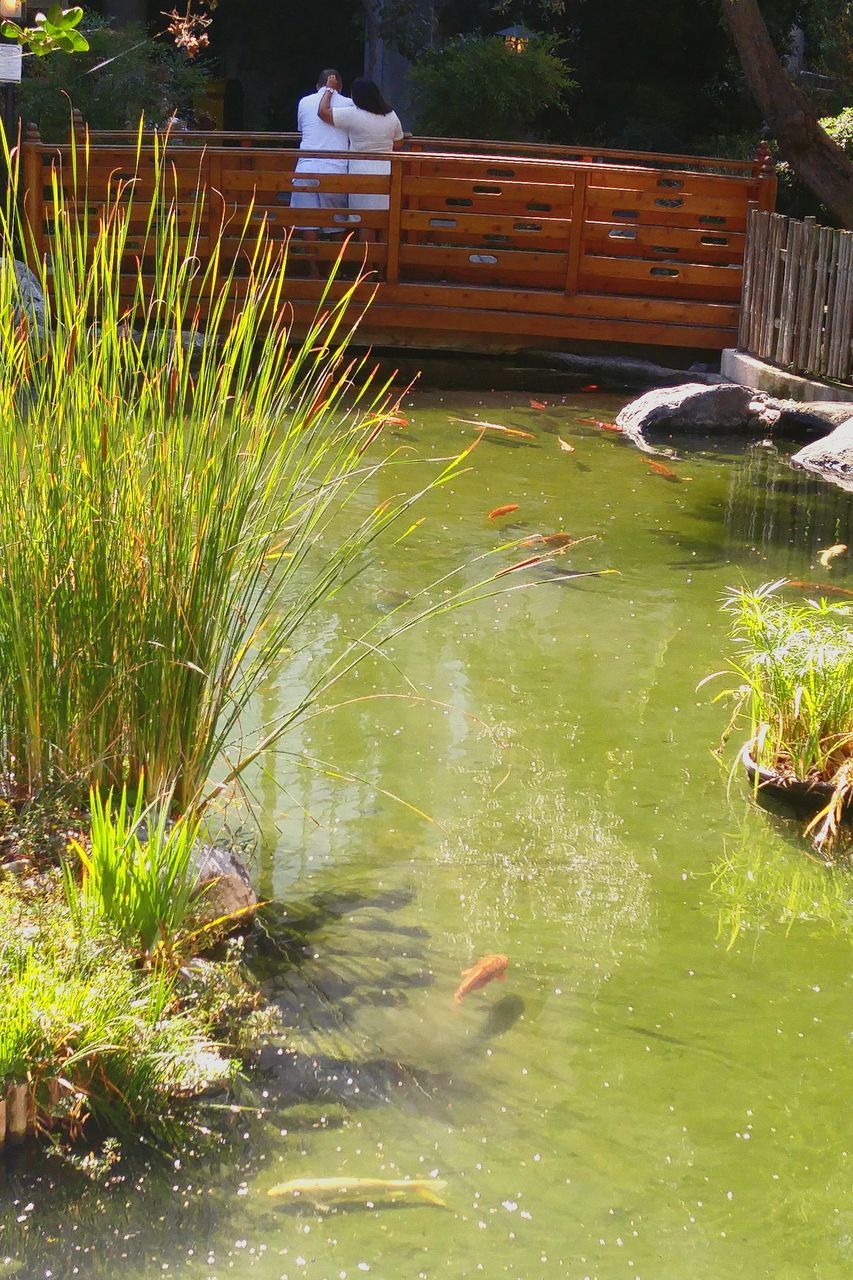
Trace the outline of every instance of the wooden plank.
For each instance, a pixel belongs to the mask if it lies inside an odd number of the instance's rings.
[[[588,221],[612,227],[641,227],[653,229],[661,233],[674,228],[715,233],[745,233],[749,208],[744,208],[740,213],[723,215],[704,212],[677,210],[643,210],[631,205],[619,206],[593,206],[588,200],[587,215]]]
[[[303,190],[313,192],[355,194],[389,194],[390,175],[372,174],[297,174],[293,173],[261,174],[248,171],[244,174],[223,174],[223,192],[228,198],[239,196],[250,198],[254,195],[260,200],[267,196],[285,195],[295,190]]]
[[[543,274],[563,282],[567,265],[567,253],[540,253],[521,250],[450,248],[441,246],[404,244],[400,246],[399,259],[402,276],[408,274],[412,268],[423,267],[438,269],[449,273],[461,269],[486,281],[512,273],[532,277]]]
[[[714,233],[682,228],[658,228],[638,226],[614,226],[588,222],[584,234],[585,251],[592,255],[637,257],[657,260],[666,259],[712,265],[741,265],[747,237],[742,233]]]
[[[651,192],[660,197],[687,195],[698,197],[707,197],[744,204],[758,200],[760,179],[654,169],[632,171],[630,183],[625,181],[625,170],[596,166],[589,174],[589,187],[598,189],[605,188]]]
[[[402,209],[401,214],[401,225],[404,230],[441,233],[469,234],[474,237],[490,234],[517,236],[522,239],[529,237],[543,237],[567,240],[571,225],[571,219],[541,215],[511,216],[498,213],[472,213],[466,210],[437,212],[428,210]]]
[[[606,221],[614,218],[614,209],[654,213],[664,222],[671,216],[690,217],[694,226],[700,217],[731,217],[745,219],[749,208],[748,202],[735,196],[710,197],[699,195],[676,193],[669,195],[634,189],[610,189],[590,185],[588,193],[589,216],[595,220]]]
[[[678,282],[679,287],[691,284],[711,286],[735,290],[739,297],[742,281],[742,269],[740,265],[724,266],[684,263],[657,262],[584,254],[581,261],[581,273],[584,279],[607,279],[615,282],[632,281],[642,282],[650,280],[660,283],[669,281]]]
[[[574,183],[553,184],[549,183],[459,179],[451,177],[427,178],[403,174],[403,196],[417,198],[433,197],[444,207],[451,199],[485,201],[497,205],[504,201],[515,206],[525,206],[532,202],[541,206],[541,212],[547,212],[556,208],[570,210]]]

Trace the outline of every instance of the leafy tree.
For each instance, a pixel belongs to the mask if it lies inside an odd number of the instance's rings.
[[[806,97],[790,78],[781,63],[756,0],[721,0],[723,16],[738,54],[745,79],[772,132],[777,137],[784,156],[813,193],[847,226],[853,226],[853,163],[841,147],[821,127]]]
[[[55,141],[67,136],[70,106],[77,107],[92,128],[115,129],[134,127],[143,112],[150,123],[160,123],[176,108],[187,104],[205,85],[208,76],[202,64],[192,63],[168,41],[147,39],[144,28],[133,25],[117,30],[101,18],[87,14],[84,32],[90,48],[70,58],[59,56],[30,60],[30,74],[21,82],[21,114],[25,121],[36,121],[44,138]]]
[[[429,135],[524,140],[529,134],[538,115],[546,110],[565,111],[564,96],[576,86],[569,69],[556,53],[554,39],[535,35],[522,52],[514,52],[501,37],[475,34],[456,37],[445,44],[427,49],[418,59],[411,73],[419,129]]]

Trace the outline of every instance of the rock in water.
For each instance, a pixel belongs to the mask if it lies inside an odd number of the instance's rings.
[[[30,325],[37,330],[39,334],[43,334],[45,329],[45,298],[38,278],[23,262],[0,255],[0,270],[7,271],[10,267],[15,274],[16,287],[12,289],[15,302],[15,324],[19,323],[25,318]]]
[[[625,406],[615,420],[625,436],[641,446],[645,445],[644,432],[653,427],[683,430],[735,430],[750,426],[764,434],[770,424],[762,414],[765,399],[751,389],[734,384],[721,384],[710,387],[700,383],[687,383],[676,387],[654,389]]]
[[[808,444],[791,458],[792,466],[819,474],[826,479],[849,491],[853,491],[853,416],[829,434]]]
[[[232,850],[198,842],[193,849],[192,861],[199,889],[209,886],[201,899],[202,913],[205,919],[211,920],[239,912],[246,913],[240,918],[247,921],[258,904],[258,899],[245,866]]]
[[[765,435],[770,431],[801,436],[821,435],[850,417],[850,406],[841,402],[816,402],[804,403],[773,398],[766,393],[732,383],[707,386],[696,383],[687,383],[677,387],[654,389],[626,405],[615,420],[626,438],[642,449],[651,451],[645,434],[655,429],[668,431],[737,432]]]

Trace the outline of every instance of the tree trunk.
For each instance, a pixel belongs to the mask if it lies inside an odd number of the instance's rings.
[[[745,79],[771,131],[778,140],[782,154],[805,184],[848,228],[853,227],[853,162],[819,125],[805,96],[788,76],[772,43],[757,0],[721,0],[722,13],[738,54]]]

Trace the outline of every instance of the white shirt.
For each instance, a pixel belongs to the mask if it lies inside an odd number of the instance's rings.
[[[381,152],[393,150],[393,143],[403,137],[402,125],[395,111],[383,116],[359,108],[351,104],[338,104],[333,100],[331,105],[336,128],[336,132],[344,130],[349,139],[349,147],[350,151]]]
[[[301,136],[300,149],[312,151],[346,151],[349,147],[348,135],[345,130],[326,123],[318,116],[318,107],[326,91],[324,88],[302,98],[298,105],[297,120],[299,132]],[[343,159],[325,159],[305,158],[297,163],[297,170],[316,172],[347,172],[347,161]],[[332,96],[331,105],[343,109],[352,108],[352,101],[335,91]]]

